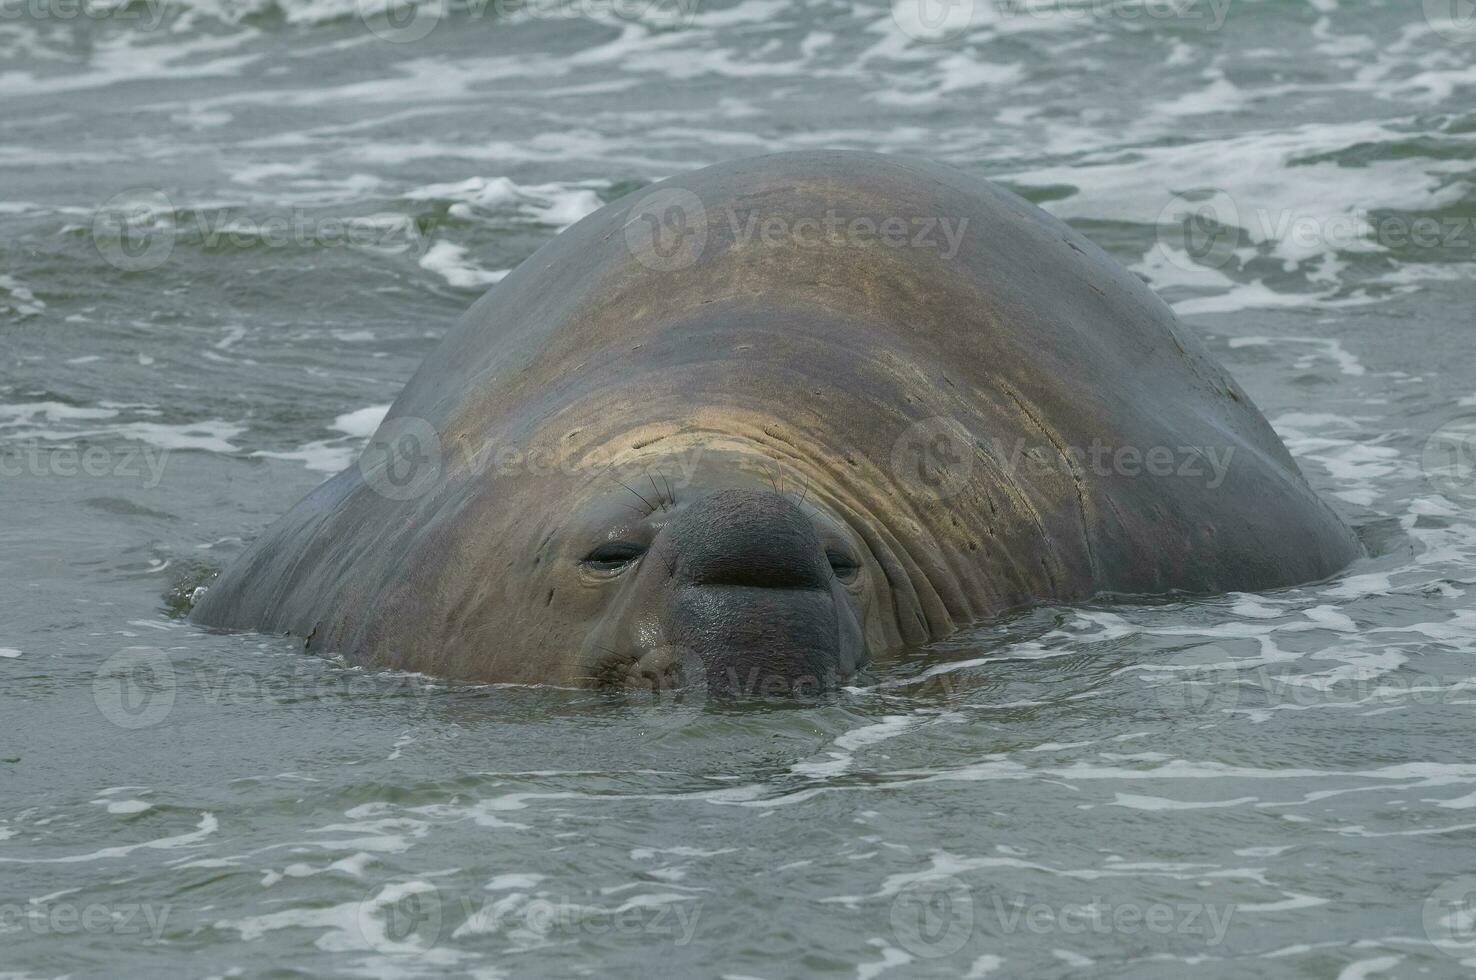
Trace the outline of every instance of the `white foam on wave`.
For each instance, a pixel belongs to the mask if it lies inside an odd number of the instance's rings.
[[[1460,203],[1470,188],[1455,177],[1464,172],[1464,163],[1402,153],[1346,165],[1328,158],[1352,145],[1379,146],[1407,143],[1408,133],[1388,123],[1359,122],[1338,124],[1322,123],[1194,141],[1092,151],[1079,155],[1072,163],[1004,173],[1002,177],[1024,188],[1073,188],[1073,194],[1046,202],[1043,207],[1065,220],[1101,220],[1156,225],[1179,194],[1222,192],[1213,216],[1223,226],[1239,227],[1251,250],[1237,252],[1240,262],[1259,255],[1279,259],[1285,271],[1302,271],[1309,282],[1328,281],[1331,287],[1303,294],[1278,293],[1261,282],[1243,282],[1209,266],[1190,276],[1221,294],[1184,301],[1175,306],[1183,314],[1221,312],[1254,307],[1361,304],[1377,301],[1361,292],[1343,296],[1326,263],[1342,254],[1387,252],[1374,233],[1369,214],[1380,211],[1423,213]],[[1166,240],[1155,246],[1140,267],[1157,286],[1187,284],[1183,270],[1195,266],[1178,242]]]
[[[119,414],[117,410],[108,408],[88,408],[51,401],[12,404],[0,404],[0,429],[25,423],[33,423],[39,417],[53,423],[66,422],[76,420],[93,420],[113,418]]]
[[[1174,99],[1154,104],[1152,108],[1155,113],[1173,118],[1179,118],[1232,112],[1243,108],[1250,100],[1249,93],[1233,84],[1217,68],[1206,72],[1209,83],[1205,88],[1191,92],[1186,92]]]
[[[86,863],[129,855],[141,849],[169,850],[189,847],[202,842],[218,830],[219,824],[213,814],[204,812],[195,831],[174,836],[155,839],[133,844],[109,847],[86,853],[58,858],[12,858],[0,856],[0,863],[27,864],[61,864]]]
[[[387,883],[368,898],[322,908],[297,907],[260,915],[215,921],[214,929],[235,931],[243,942],[251,942],[277,930],[306,928],[322,930],[314,942],[314,947],[329,952],[378,954],[369,962],[372,976],[405,976],[403,957],[412,957],[417,966],[448,970],[474,956],[441,944],[423,942],[416,934],[396,935],[390,928],[394,910],[408,900],[423,902],[428,907],[439,907],[441,899],[435,884],[427,880],[416,880]]]
[[[1190,801],[1178,800],[1161,797],[1122,793],[1116,793],[1113,800],[1108,805],[1146,811],[1169,811],[1230,808],[1257,802],[1258,797],[1251,796],[1219,801]]]
[[[487,270],[475,265],[467,258],[468,248],[448,241],[439,241],[434,244],[419,261],[420,266],[441,276],[450,285],[457,288],[476,289],[500,282],[511,270]]]
[[[158,414],[152,410],[128,406],[91,408],[49,401],[0,405],[0,438],[15,440],[39,440],[61,442],[83,438],[111,437],[140,442],[168,451],[189,450],[230,454],[238,450],[231,440],[246,431],[246,425],[214,419],[172,424],[149,421],[123,421],[104,427],[82,425],[72,428],[75,423],[90,423],[119,418],[122,409],[131,409],[134,415]]]
[[[1353,377],[1360,377],[1366,374],[1366,369],[1357,356],[1347,350],[1340,339],[1294,336],[1241,336],[1228,339],[1228,346],[1232,349],[1251,347],[1302,346],[1312,348],[1309,352],[1296,357],[1291,366],[1298,370],[1308,370],[1319,356],[1330,360],[1342,374]]]
[[[983,954],[976,958],[972,963],[964,980],[983,980],[1000,969],[1006,961],[1001,957],[993,954]]]
[[[934,71],[918,77],[910,74],[907,81],[868,96],[870,100],[886,105],[901,106],[927,105],[953,93],[982,88],[1004,90],[1021,82],[1025,74],[1023,65],[1016,63],[996,64],[980,60],[967,52],[959,52],[937,60]]]
[[[1405,960],[1402,955],[1372,957],[1356,961],[1345,966],[1339,973],[1336,980],[1367,980],[1377,974],[1381,974],[1393,969]]]
[[[35,296],[33,291],[14,277],[9,275],[0,275],[0,291],[5,294],[0,300],[0,313],[12,312],[18,317],[23,318],[40,315],[46,307],[46,303]]]
[[[825,778],[839,775],[849,770],[854,763],[854,753],[861,748],[897,737],[923,723],[924,719],[913,715],[888,715],[879,722],[853,729],[835,738],[825,760],[801,762],[790,767],[792,772],[814,778]]]
[[[235,76],[262,57],[260,53],[230,54],[252,39],[256,32],[249,31],[220,35],[200,34],[179,30],[171,33],[168,44],[156,43],[147,32],[102,33],[90,43],[84,70],[61,73],[0,72],[0,89],[10,97],[29,95],[54,95],[61,92],[80,91],[149,79],[179,81],[197,78]]]
[[[193,450],[229,454],[239,450],[231,440],[245,432],[247,425],[216,419],[179,424],[139,422],[128,423],[79,435],[116,435],[146,443],[166,450]]]
[[[385,404],[373,405],[337,416],[332,424],[333,428],[351,437],[368,439],[381,424],[391,405]]]
[[[404,196],[411,200],[453,201],[451,212],[454,216],[469,219],[485,216],[484,212],[512,212],[529,221],[562,230],[601,207],[603,203],[596,190],[610,186],[608,181],[594,180],[570,184],[551,183],[536,185],[519,185],[505,177],[486,178],[472,177],[462,181],[427,185],[407,192]]]

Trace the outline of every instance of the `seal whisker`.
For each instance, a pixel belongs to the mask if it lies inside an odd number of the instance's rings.
[[[656,497],[657,503],[656,510],[665,509],[665,502],[660,489],[657,485],[653,474],[648,470],[647,472],[648,480]]]
[[[637,497],[648,509],[648,513],[654,513],[657,508],[652,505],[646,498],[632,488],[617,479],[617,483]]]

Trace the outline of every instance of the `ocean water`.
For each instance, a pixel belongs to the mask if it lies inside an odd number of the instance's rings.
[[[897,5],[783,0],[426,0],[417,7],[377,0],[18,0],[0,7],[0,800],[0,977],[1098,977],[1455,977],[1476,970],[1476,752],[1476,17],[1465,0],[898,0]],[[885,663],[834,697],[792,706],[671,704],[560,690],[469,686],[353,669],[274,637],[211,635],[183,621],[188,595],[300,496],[352,459],[415,366],[464,307],[542,243],[603,202],[665,176],[740,155],[812,147],[862,148],[941,160],[997,180],[1070,222],[1155,286],[1260,405],[1314,484],[1359,528],[1370,556],[1327,584],[1189,602],[1044,608]]]

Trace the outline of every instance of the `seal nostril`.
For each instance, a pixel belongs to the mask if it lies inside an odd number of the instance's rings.
[[[764,490],[730,489],[716,492],[691,507],[666,530],[678,557],[677,577],[686,584],[781,589],[827,589],[831,578],[822,547],[810,518],[782,494]]]
[[[765,556],[768,560],[759,560],[749,554],[735,560],[715,557],[699,562],[689,562],[687,580],[692,585],[725,586],[776,589],[814,589],[823,587],[823,567],[817,562],[783,555]]]

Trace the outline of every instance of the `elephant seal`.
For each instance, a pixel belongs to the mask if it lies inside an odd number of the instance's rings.
[[[207,626],[289,633],[354,662],[479,681],[656,687],[705,676],[709,690],[811,688],[848,676],[873,657],[1031,606],[1100,596],[1260,590],[1326,578],[1361,553],[1355,535],[1315,494],[1253,403],[1146,285],[1060,221],[985,180],[942,166],[861,152],[796,152],[735,161],[664,181],[611,203],[556,237],[477,302],[418,369],[356,465],[319,487],[260,537],[205,593],[192,618]]]

